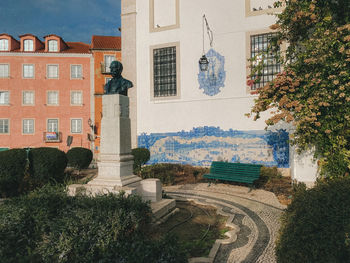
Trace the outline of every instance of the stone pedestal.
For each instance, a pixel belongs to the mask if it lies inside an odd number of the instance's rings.
[[[152,202],[152,208],[155,218],[159,218],[175,207],[175,200],[162,200],[162,187],[159,179],[149,179],[143,180],[139,177],[133,174],[133,157],[131,154],[131,137],[129,111],[129,97],[117,94],[109,94],[102,97],[102,102],[103,108],[101,126],[101,141],[99,159],[97,164],[98,168],[98,176],[86,185],[70,185],[68,188],[68,194],[75,195],[79,192],[94,196],[100,194],[113,193],[118,194],[121,190],[127,194],[138,194],[142,196],[143,200]]]

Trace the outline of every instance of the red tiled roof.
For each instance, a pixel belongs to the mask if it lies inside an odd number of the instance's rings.
[[[90,53],[90,45],[82,42],[66,42],[68,48],[60,52],[61,53]]]
[[[91,45],[91,49],[112,49],[121,50],[121,37],[119,36],[98,36],[94,35],[92,36]]]

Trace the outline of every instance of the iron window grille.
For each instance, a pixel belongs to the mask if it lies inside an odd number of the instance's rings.
[[[158,97],[175,96],[177,95],[177,87],[176,64],[176,47],[170,47],[155,49],[153,51],[153,69],[154,91],[154,97]]]
[[[253,76],[252,75],[252,80],[259,80],[258,82],[253,84],[251,88],[253,91],[264,86],[269,82],[273,80],[275,75],[281,71],[281,67],[277,60],[277,54],[273,52],[268,52],[265,57],[263,61],[263,66],[261,71]],[[250,38],[251,47],[250,45],[251,54],[251,58],[255,58],[258,60],[252,63],[252,68],[263,59],[261,54],[267,51],[272,38],[277,34],[273,33],[268,33],[266,34],[252,35]]]

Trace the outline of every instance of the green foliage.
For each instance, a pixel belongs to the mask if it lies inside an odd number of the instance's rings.
[[[59,149],[46,147],[42,147],[40,148],[35,148],[31,149],[29,153],[30,169],[30,177],[29,179],[30,189],[33,189],[37,187],[40,187],[48,183],[53,181],[61,183],[64,179],[64,171],[67,165],[67,158],[65,153]]]
[[[27,162],[26,159],[26,151],[23,149],[13,149],[9,150],[0,152],[0,197],[8,197],[15,196],[19,194],[21,190],[20,190],[23,179],[25,175],[25,170]]]
[[[66,154],[68,161],[68,166],[78,168],[79,170],[82,169],[88,168],[93,158],[93,154],[91,150],[86,148],[79,147],[75,147],[75,148],[70,149]]]
[[[134,148],[131,152],[134,157],[134,165],[133,163],[134,174],[139,174],[141,170],[142,165],[143,165],[149,161],[150,157],[150,152],[148,149],[144,148]]]
[[[27,195],[7,201],[0,207],[0,258],[5,259],[9,262],[165,262],[186,262],[184,255],[179,248],[177,241],[173,238],[168,236],[160,240],[150,240],[146,233],[151,219],[150,207],[137,196],[131,195],[127,197],[123,194],[117,195],[107,195],[94,197],[81,196],[71,197],[67,196],[63,188],[58,186],[46,186]]]
[[[157,178],[163,183],[161,184],[170,185],[174,184],[176,175],[178,171],[180,166],[176,164],[171,164],[165,163],[163,164],[156,164],[144,167],[141,171],[141,177],[142,179],[153,178]]]
[[[328,177],[336,177],[343,176],[350,171],[350,130],[348,126],[350,119],[350,8],[349,0],[316,1],[312,0],[288,0],[282,13],[277,15],[278,19],[276,24],[270,27],[278,30],[278,34],[273,40],[267,52],[262,57],[266,57],[268,53],[277,51],[281,45],[288,43],[288,47],[285,52],[280,52],[278,59],[282,65],[283,71],[274,80],[257,91],[259,95],[251,112],[256,120],[260,117],[260,113],[267,110],[271,111],[271,117],[266,121],[266,125],[273,125],[282,120],[291,123],[296,127],[291,142],[297,146],[299,151],[313,149],[321,170],[321,175]],[[257,74],[261,71],[263,61],[259,66],[252,68],[252,75]]]
[[[278,240],[276,246],[276,253],[278,262],[311,262],[323,263],[334,262],[349,262],[350,256],[350,246],[349,242],[350,226],[350,177],[319,181],[313,189],[308,190],[304,187],[300,186],[295,193],[292,202],[288,207],[282,217],[282,223]]]

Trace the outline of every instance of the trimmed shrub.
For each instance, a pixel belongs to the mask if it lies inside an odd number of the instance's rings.
[[[26,150],[22,149],[13,149],[9,150],[0,152],[0,197],[10,197],[18,195],[22,191],[20,190],[23,179],[25,175],[25,170],[27,162],[26,157]]]
[[[133,167],[134,171],[134,174],[139,174],[142,166],[150,160],[150,152],[148,149],[144,148],[133,148],[131,152],[134,157],[134,163]]]
[[[0,258],[6,259],[6,262],[154,262],[187,262],[186,258],[175,238],[169,236],[160,240],[151,240],[146,232],[150,229],[151,213],[149,205],[142,201],[140,197],[133,195],[107,195],[94,197],[81,196],[69,197],[61,187],[47,185],[42,188],[22,197],[6,201],[0,208]]]
[[[46,147],[39,148],[35,148],[31,149],[29,153],[30,169],[30,175],[29,184],[30,189],[33,189],[37,187],[40,187],[52,181],[62,183],[64,179],[64,171],[67,165],[67,158],[65,153],[59,149]]]
[[[86,148],[79,147],[75,147],[75,148],[70,149],[66,154],[68,161],[68,166],[73,167],[79,169],[79,170],[88,168],[93,158],[93,154],[91,150]]]
[[[316,262],[320,263],[325,262],[349,262],[350,254],[350,177],[330,180],[319,181],[314,188],[308,190],[304,187],[298,187],[291,204],[288,207],[282,217],[282,223],[279,236],[276,245],[276,254],[278,261],[282,263],[287,262]]]
[[[163,183],[161,184],[170,185],[174,184],[176,175],[181,166],[176,164],[160,163],[161,164],[156,164],[144,167],[141,171],[141,177],[142,179],[153,178],[157,178]]]

